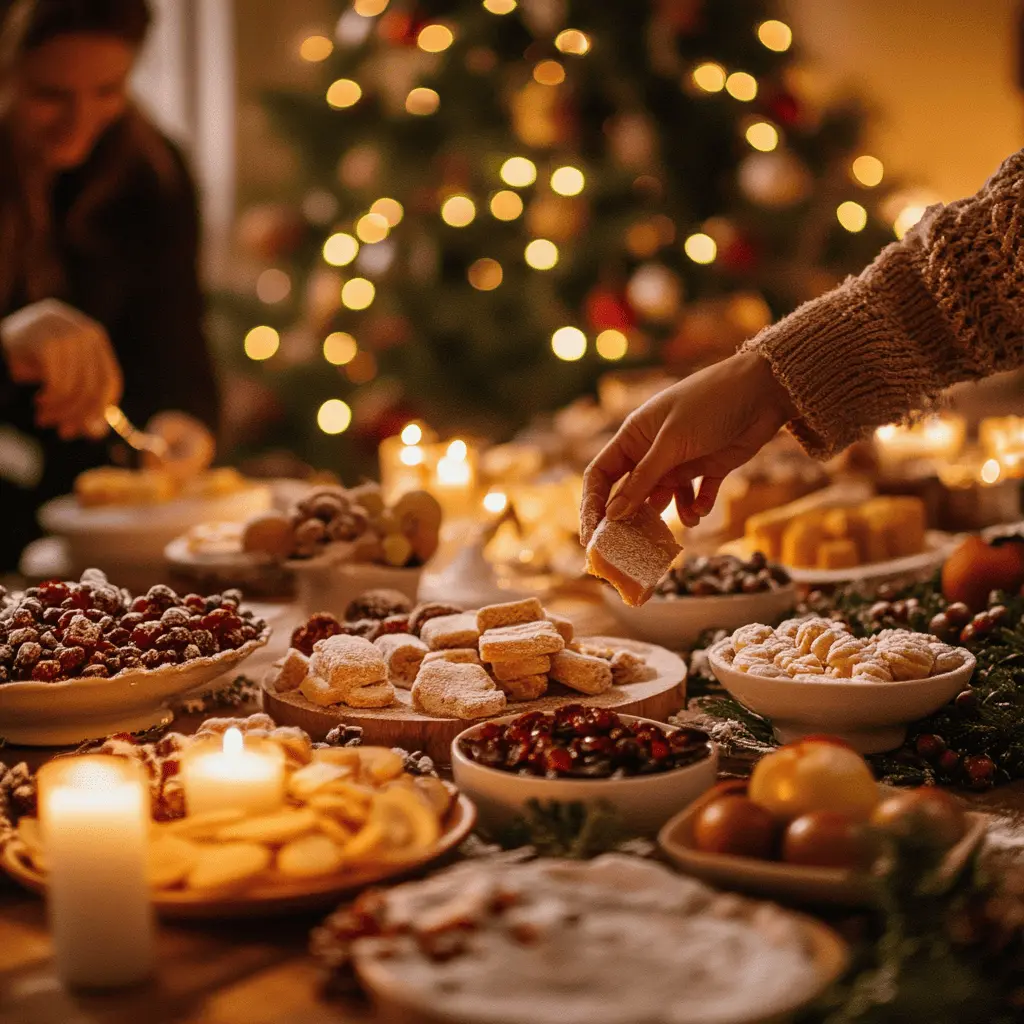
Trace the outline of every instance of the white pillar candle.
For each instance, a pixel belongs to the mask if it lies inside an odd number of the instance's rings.
[[[40,816],[48,868],[48,908],[58,976],[71,987],[112,988],[141,982],[152,973],[154,927],[146,869],[150,797],[138,763],[106,755],[60,759],[45,766],[39,772]]]
[[[193,815],[216,811],[237,810],[253,815],[270,812],[280,807],[284,799],[284,764],[280,749],[267,745],[259,745],[258,749],[247,749],[243,735],[238,728],[232,727],[225,732],[220,747],[201,746],[187,756],[182,765],[182,777],[187,814]]]

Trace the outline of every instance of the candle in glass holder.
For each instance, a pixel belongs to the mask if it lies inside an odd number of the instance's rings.
[[[203,744],[190,751],[182,763],[182,778],[187,814],[193,815],[226,810],[237,810],[246,814],[257,815],[276,810],[284,802],[284,766],[281,751],[275,744],[260,743],[247,745],[242,731],[232,726],[224,734],[220,744]]]
[[[39,773],[39,812],[48,869],[48,911],[58,976],[71,987],[110,988],[139,983],[151,975],[154,963],[153,939],[154,927],[146,869],[149,816],[149,792],[138,763],[124,758],[97,755],[58,759],[42,767]]]
[[[963,447],[966,430],[965,422],[961,417],[949,415],[930,416],[909,426],[891,424],[880,427],[875,431],[875,445],[882,468],[890,471],[896,469],[903,463],[920,460],[947,461],[956,457]]]
[[[434,433],[415,421],[404,426],[400,434],[384,439],[379,446],[378,454],[381,484],[384,500],[390,504],[405,493],[426,488],[430,482]]]
[[[431,489],[449,518],[455,518],[474,515],[476,511],[473,500],[476,488],[476,478],[475,457],[464,440],[456,439],[449,443],[444,454],[438,460],[435,468],[433,485]]]

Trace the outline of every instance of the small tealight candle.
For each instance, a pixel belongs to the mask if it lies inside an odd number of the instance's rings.
[[[226,729],[220,745],[203,745],[192,751],[182,764],[182,778],[187,814],[194,815],[218,811],[235,810],[254,815],[270,812],[280,807],[284,800],[284,763],[280,749],[273,745],[259,745],[257,749],[247,749],[244,736],[237,727]]]
[[[111,988],[140,983],[152,974],[154,962],[153,940],[154,926],[146,870],[149,815],[149,793],[138,763],[122,758],[98,755],[59,759],[44,766],[39,773],[39,811],[48,868],[48,911],[54,945],[57,974],[70,987]]]

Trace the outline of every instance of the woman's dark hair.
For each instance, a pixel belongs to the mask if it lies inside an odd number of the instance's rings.
[[[0,1],[3,23],[0,33],[0,54],[5,62],[9,62],[59,36],[72,33],[92,33],[116,36],[136,46],[142,43],[150,23],[150,13],[147,0],[16,0],[12,3]]]

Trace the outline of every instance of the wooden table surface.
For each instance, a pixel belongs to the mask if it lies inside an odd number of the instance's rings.
[[[110,994],[66,993],[55,976],[43,901],[23,890],[0,873],[0,1024],[277,1024],[370,1024],[374,1016],[363,1007],[329,1001],[322,996],[320,971],[307,953],[308,933],[323,915],[230,923],[163,924],[159,925],[157,976],[152,983],[137,989]],[[989,842],[990,857],[1024,862],[1024,783],[1016,783],[985,794],[968,794],[969,803],[994,815]],[[582,608],[562,608],[576,614],[586,632],[608,632],[609,624]],[[7,765],[24,759],[38,765],[41,752],[4,748],[0,757]],[[206,715],[181,718],[174,727],[188,732]],[[229,713],[249,713],[254,707]]]

